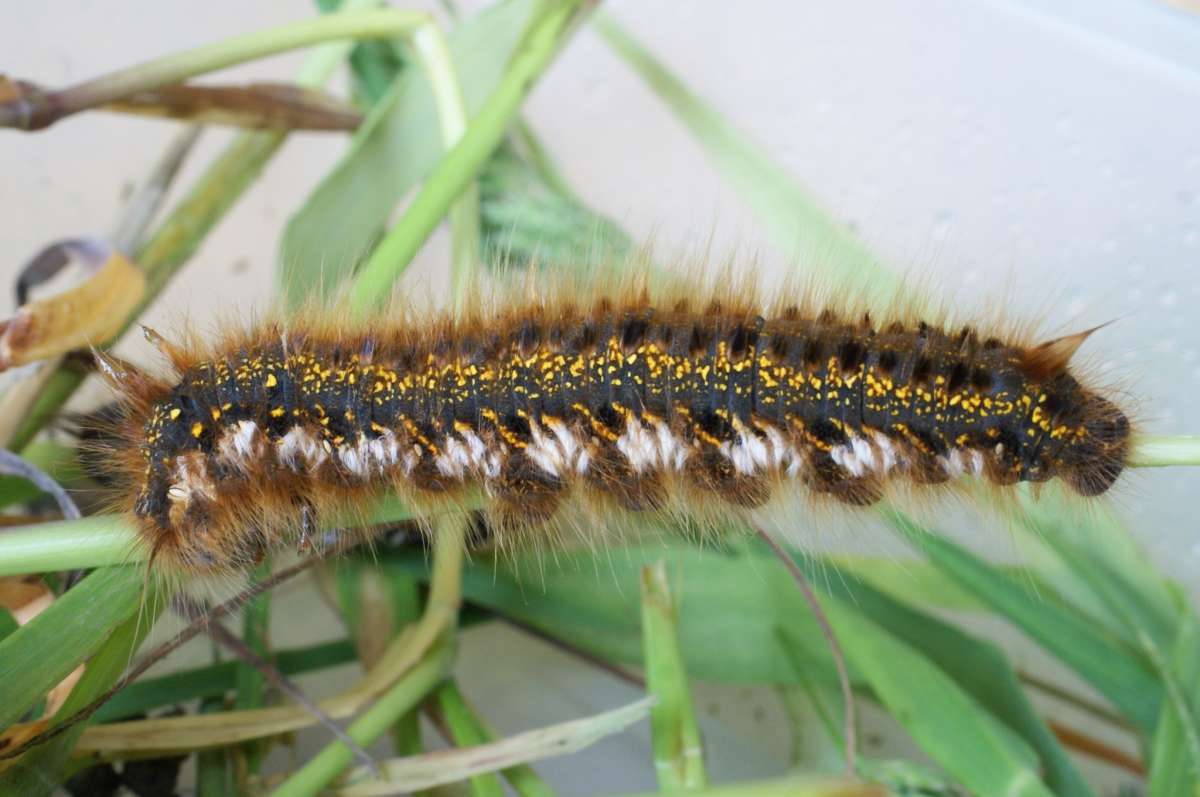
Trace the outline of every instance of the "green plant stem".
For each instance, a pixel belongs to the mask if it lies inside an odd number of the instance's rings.
[[[376,701],[347,729],[348,735],[361,745],[366,746],[388,730],[398,718],[415,706],[449,673],[453,660],[452,646],[438,642],[411,671]],[[329,745],[293,774],[272,793],[272,797],[310,797],[319,793],[353,760],[353,753],[343,744],[336,742]]]
[[[229,792],[229,755],[227,749],[219,748],[201,752],[197,755],[195,779],[196,786],[195,791],[197,797],[225,797]],[[223,701],[218,698],[209,698],[201,702],[199,713],[206,714],[218,713],[223,710]]]
[[[1183,465],[1200,465],[1200,435],[1157,436],[1147,435],[1137,438],[1129,459],[1129,465],[1133,467],[1161,467]]]
[[[28,573],[81,569],[115,565],[138,560],[134,529],[124,517],[113,515],[99,515],[72,521],[59,521],[11,528],[0,534],[0,576]]]
[[[495,741],[495,736],[485,724],[464,700],[455,682],[449,681],[439,691],[440,708],[458,746],[480,745]],[[554,797],[554,792],[528,764],[519,764],[501,769],[500,773],[520,797]]]
[[[434,522],[431,584],[425,611],[412,638],[418,639],[427,631],[437,633],[439,638],[412,669],[348,727],[347,732],[354,741],[365,747],[394,725],[398,719],[410,710],[451,671],[454,649],[453,630],[461,603],[461,585],[467,518],[466,513],[453,512],[440,515]],[[335,741],[293,774],[272,793],[272,797],[310,797],[319,793],[351,763],[354,754],[343,744]]]
[[[271,655],[269,647],[269,630],[271,603],[271,593],[267,591],[255,596],[246,603],[242,610],[243,618],[242,640],[251,651],[265,661],[269,661]],[[245,661],[237,661],[235,678],[236,694],[233,706],[234,710],[245,710],[262,707],[266,699],[266,678],[257,668]],[[249,774],[257,775],[265,748],[260,742],[252,742],[242,746]],[[271,559],[267,557],[253,570],[252,581],[259,581],[269,577],[271,573]]]
[[[672,601],[664,562],[660,561],[641,570],[642,623],[647,692],[658,699],[651,711],[651,731],[656,773],[662,791],[693,790],[707,785],[700,734],[696,721],[684,662],[677,639],[675,608]]]
[[[455,681],[449,680],[440,686],[434,697],[438,710],[455,746],[466,747],[482,744],[487,741],[470,709],[467,705]],[[503,797],[504,790],[497,776],[493,773],[471,776],[469,781],[472,794],[476,797]]]
[[[145,547],[138,544],[137,529],[128,515],[94,515],[77,521],[60,521],[13,527],[0,533],[0,576],[24,573],[45,572],[88,568],[142,561],[146,555]],[[331,530],[412,519],[412,510],[391,496],[384,496],[365,508],[354,508],[343,517],[330,517],[325,526]],[[478,497],[469,499],[463,506],[472,508],[478,505]]]
[[[351,11],[327,15],[236,37],[167,56],[108,74],[62,90],[0,105],[0,127],[17,127],[28,130],[41,129],[66,116],[120,99],[138,92],[181,82],[193,77],[267,56],[341,39],[389,38],[409,34],[432,24],[431,18],[426,12],[376,9]]]
[[[433,90],[445,151],[450,152],[465,134],[469,122],[465,99],[448,44],[436,27],[430,26],[417,32],[412,38],[412,45],[425,69]],[[477,186],[472,180],[451,208],[449,216],[452,233],[451,292],[456,308],[460,307],[465,287],[470,281],[478,255],[480,222],[479,193]]]
[[[370,308],[387,296],[395,279],[407,266],[454,201],[467,189],[487,159],[499,144],[525,96],[566,40],[581,4],[576,0],[547,0],[515,52],[506,74],[453,149],[441,160],[421,187],[407,211],[376,248],[352,282],[349,295],[351,306],[359,310]]]

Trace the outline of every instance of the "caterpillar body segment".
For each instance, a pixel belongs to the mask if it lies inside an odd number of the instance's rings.
[[[535,528],[552,520],[570,491],[583,491],[626,511],[653,511],[691,495],[739,507],[758,507],[781,489],[796,489],[854,506],[872,505],[895,480],[931,486],[969,475],[1000,485],[1059,478],[1083,496],[1105,493],[1124,468],[1131,431],[1125,413],[1073,376],[1067,362],[1078,342],[1029,345],[967,328],[953,329],[912,319],[873,323],[869,317],[796,306],[770,310],[726,300],[662,300],[617,294],[583,303],[531,300],[462,321],[385,318],[350,329],[331,321],[272,323],[231,335],[215,347],[169,347],[177,375],[166,382],[137,374],[121,381],[128,399],[118,452],[130,490],[127,500],[155,557],[188,570],[240,567],[288,539],[331,506],[353,504],[391,488],[416,496],[454,496],[469,488],[482,488],[493,524],[499,530]]]

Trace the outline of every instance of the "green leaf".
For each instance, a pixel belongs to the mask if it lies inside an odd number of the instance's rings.
[[[956,611],[982,611],[987,609],[978,599],[933,565],[919,560],[899,560],[893,556],[853,555],[832,554],[826,558],[839,572],[851,574],[863,582],[904,603]]]
[[[779,627],[794,628],[801,639],[817,640],[799,652],[809,676],[829,684],[837,681],[828,652],[820,642],[819,630],[787,573],[764,570],[759,559],[730,549],[699,548],[665,532],[660,541],[611,549],[600,560],[587,551],[557,551],[549,562],[545,553],[527,551],[504,556],[498,561],[476,559],[463,570],[464,597],[603,658],[631,664],[642,664],[639,591],[641,567],[666,558],[669,571],[681,574],[671,589],[681,610],[676,630],[687,671],[695,678],[734,683],[799,683],[795,666],[776,635]],[[409,560],[414,570],[425,566],[418,554]]]
[[[1164,581],[1111,511],[1102,506],[1091,507],[1087,513],[1080,513],[1076,502],[1056,487],[1046,487],[1035,501],[1023,489],[1019,526],[1035,546],[1048,548],[1056,557],[1053,563],[1035,561],[1035,567],[1060,591],[1069,583],[1071,591],[1065,594],[1093,619],[1121,635],[1132,645],[1140,645],[1139,635],[1148,634],[1158,649],[1167,651],[1173,643],[1176,612]]]
[[[1000,649],[990,642],[979,639],[936,617],[904,604],[844,571],[821,579],[823,565],[797,554],[793,559],[814,582],[824,584],[830,594],[852,605],[899,640],[918,650],[991,714],[1024,740],[1037,754],[1045,771],[1046,784],[1060,797],[1092,797],[1092,792],[1053,734],[1037,715],[1026,695],[1015,672]]]
[[[349,61],[354,82],[354,92],[364,105],[370,107],[389,89],[396,75],[408,62],[401,42],[385,40],[372,40],[358,42],[350,52]],[[317,7],[324,13],[335,11],[343,4],[341,0],[316,0]]]
[[[144,568],[124,566],[95,570],[28,623],[0,641],[0,660],[3,664],[4,677],[0,679],[0,729],[6,728],[14,722],[37,700],[104,645],[116,627],[135,614],[141,605],[146,579]]]
[[[918,763],[905,760],[876,760],[868,759],[860,762],[859,774],[866,779],[884,786],[891,797],[971,797],[968,793],[944,775]]]
[[[971,790],[985,797],[1053,797],[1028,760],[1014,750],[1014,738],[1005,735],[984,709],[927,658],[858,612],[853,604],[835,599],[822,602],[843,648],[892,715],[928,755]]]
[[[763,222],[768,233],[787,255],[819,253],[822,266],[841,287],[882,300],[895,299],[902,287],[895,275],[878,265],[875,257],[845,226],[834,219],[781,165],[775,162],[755,142],[681,82],[638,41],[606,15],[599,12],[593,16],[593,27],[617,54],[646,82],[703,147],[717,171],[739,192]]]
[[[11,612],[6,609],[0,608],[0,641],[7,637],[19,627]]]
[[[345,154],[290,219],[282,239],[278,271],[281,291],[291,307],[297,306],[310,297],[327,297],[370,249],[403,196],[430,172],[444,154],[433,97],[426,77],[417,69],[407,68],[395,81],[354,135]],[[536,5],[535,0],[503,0],[464,22],[449,34],[448,40],[469,112],[475,113],[495,89]]]
[[[101,644],[95,647],[82,676],[54,718],[57,723],[63,721],[85,707],[110,687],[122,673],[166,602],[166,595],[150,582],[147,591],[144,611],[126,613],[108,625],[98,625],[103,631]],[[88,723],[76,724],[59,736],[28,752],[10,769],[0,774],[0,797],[42,797],[53,792],[76,741]],[[117,607],[128,606],[128,575],[139,575],[134,568],[112,568],[93,573],[20,630],[23,631],[54,610],[93,578],[99,576],[88,591],[93,602],[103,603],[105,599],[95,597],[97,588],[111,587]],[[91,617],[99,623],[106,619],[106,614],[98,610]],[[79,633],[90,644],[90,634]],[[0,692],[8,684],[0,683]],[[60,645],[63,650],[72,646]],[[83,607],[73,606],[78,611]]]
[[[948,540],[919,526],[895,510],[884,510],[883,515],[905,538],[933,562],[1074,670],[1102,694],[1147,735],[1154,730],[1163,696],[1162,686],[1120,639],[1105,633],[1069,610],[1031,594],[1026,586],[1012,579]]]
[[[573,195],[557,186],[510,142],[497,150],[480,176],[482,235],[482,258],[484,263],[496,266],[523,268],[535,265],[543,269],[582,274],[622,261],[634,248],[628,235],[610,220],[590,209]],[[533,140],[527,135],[526,146]]]
[[[1186,609],[1178,633],[1168,676],[1174,687],[1167,690],[1168,700],[1161,714],[1156,732],[1153,738],[1148,780],[1150,797],[1173,797],[1177,795],[1200,796],[1200,625],[1194,612]]]

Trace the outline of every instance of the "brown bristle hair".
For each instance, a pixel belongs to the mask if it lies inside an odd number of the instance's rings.
[[[827,300],[814,290],[798,290],[767,304],[746,293],[747,279],[724,279],[725,288],[651,288],[647,275],[495,292],[490,301],[475,300],[461,317],[420,313],[400,302],[357,322],[345,311],[303,312],[229,329],[208,344],[189,334],[177,343],[146,333],[174,367],[171,377],[157,378],[111,360],[102,367],[125,403],[106,459],[119,476],[118,507],[132,514],[151,559],[171,572],[216,573],[244,568],[275,547],[306,539],[336,510],[351,510],[392,489],[428,512],[482,492],[487,523],[501,544],[560,531],[556,524],[567,495],[582,496],[602,521],[615,509],[636,512],[754,509],[787,490],[853,507],[871,506],[897,485],[924,490],[970,473],[998,486],[1060,478],[1081,496],[1105,493],[1125,467],[1132,432],[1127,414],[1072,373],[1067,362],[1089,332],[1040,344],[1017,328],[952,323],[944,313]]]

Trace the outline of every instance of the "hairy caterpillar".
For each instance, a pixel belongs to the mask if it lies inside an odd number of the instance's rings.
[[[482,486],[492,526],[501,534],[549,523],[569,492],[578,491],[625,510],[645,511],[712,498],[736,507],[759,507],[779,488],[793,488],[855,506],[872,505],[893,481],[932,486],[969,473],[999,485],[1059,478],[1085,497],[1106,492],[1124,468],[1131,432],[1128,418],[1115,404],[1080,383],[1066,366],[1087,332],[1034,346],[1014,333],[991,336],[970,325],[959,328],[898,314],[878,320],[860,310],[781,301],[773,307],[715,292],[696,299],[625,287],[580,304],[568,290],[469,312],[464,318],[416,318],[398,309],[350,326],[331,317],[272,321],[225,335],[218,343],[175,345],[148,331],[176,369],[168,381],[107,362],[105,369],[126,400],[116,448],[109,453],[127,490],[120,502],[134,514],[152,559],[192,572],[236,568],[258,560],[264,551],[308,534],[326,511],[393,488],[412,498],[453,497]]]

